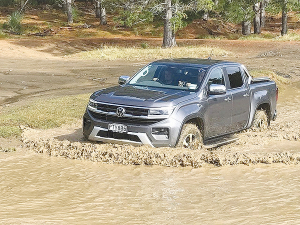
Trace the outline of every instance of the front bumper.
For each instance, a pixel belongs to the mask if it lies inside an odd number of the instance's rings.
[[[113,132],[108,129],[109,124],[113,122],[96,119],[92,117],[91,113],[87,110],[83,117],[83,134],[88,140],[105,142],[122,144],[143,145],[148,145],[154,147],[173,147],[176,145],[181,125],[177,120],[171,118],[165,119],[159,122],[149,125],[135,124],[131,124],[121,123],[127,126],[128,133],[119,133]],[[167,128],[169,132],[168,135],[157,135],[152,132],[154,128]],[[118,123],[117,121],[113,123]]]

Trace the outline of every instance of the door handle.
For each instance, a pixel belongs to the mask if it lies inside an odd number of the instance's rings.
[[[243,97],[247,97],[251,96],[247,93],[243,95]]]
[[[228,102],[232,100],[230,97],[225,98],[224,100]]]

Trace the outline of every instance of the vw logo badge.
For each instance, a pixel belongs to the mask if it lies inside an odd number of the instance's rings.
[[[116,111],[116,115],[119,117],[123,117],[126,111],[123,107],[118,107]]]

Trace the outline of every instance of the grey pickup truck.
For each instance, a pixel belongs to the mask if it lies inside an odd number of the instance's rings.
[[[91,95],[86,111],[83,117],[83,134],[88,140],[115,143],[144,144],[156,147],[170,146],[175,147],[200,148],[208,141],[249,128],[253,126],[263,128],[268,126],[271,120],[275,120],[278,91],[275,82],[267,78],[253,79],[245,67],[238,63],[206,59],[169,59],[152,62],[144,67],[131,78],[127,76],[120,76],[119,85],[97,91]]]

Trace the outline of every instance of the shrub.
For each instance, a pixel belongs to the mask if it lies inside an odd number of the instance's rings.
[[[141,43],[141,48],[145,49],[149,48],[149,44],[147,43]]]
[[[16,34],[21,34],[22,32],[22,27],[21,23],[22,19],[22,15],[21,13],[16,11],[17,12],[13,12],[9,17],[8,22],[7,24],[4,24],[4,28],[6,28],[10,30],[12,32]]]

